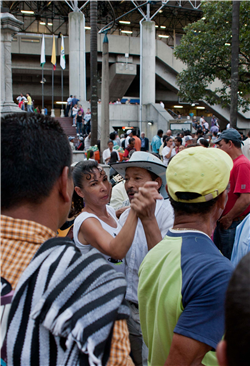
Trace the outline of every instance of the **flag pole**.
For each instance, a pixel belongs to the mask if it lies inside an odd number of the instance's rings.
[[[61,84],[62,98],[62,104],[61,113],[60,117],[64,117],[64,113],[63,102],[63,69],[61,69]]]
[[[54,66],[52,66],[52,106],[51,113],[51,117],[55,117],[54,108]]]
[[[42,114],[44,114],[44,71],[42,66]]]

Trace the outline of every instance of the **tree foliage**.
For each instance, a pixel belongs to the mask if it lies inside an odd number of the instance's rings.
[[[186,101],[191,103],[201,99],[205,100],[210,104],[220,104],[223,106],[230,104],[231,64],[232,15],[232,1],[203,1],[201,7],[203,14],[203,19],[189,25],[184,28],[185,34],[182,38],[180,45],[176,47],[175,56],[184,62],[188,67],[178,75],[178,84],[180,88],[179,96]],[[243,111],[249,110],[250,94],[250,1],[242,1],[240,7],[240,34],[239,65],[238,106],[243,107]],[[210,90],[211,84],[217,78],[221,81],[221,86]]]

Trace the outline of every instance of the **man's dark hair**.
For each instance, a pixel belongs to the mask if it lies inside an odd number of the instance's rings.
[[[129,139],[129,144],[130,144],[134,141],[136,140],[132,137]]]
[[[182,144],[182,138],[178,136],[174,139],[177,139],[175,140]]]
[[[170,202],[174,210],[175,217],[176,216],[193,215],[197,215],[206,213],[210,211],[213,207],[218,199],[219,196],[207,202],[191,203],[178,202],[173,200],[169,194],[169,196]],[[201,195],[197,193],[189,192],[177,192],[175,193],[178,199],[187,200],[191,200],[200,197]]]
[[[134,128],[132,131],[132,135],[135,136],[136,136],[136,130]]]
[[[250,319],[250,252],[245,256],[244,256],[237,266],[232,276],[228,286],[225,305],[225,339],[227,343],[226,349],[228,365],[231,366],[249,366],[250,364]]]
[[[4,116],[1,120],[2,170],[1,178],[2,192],[2,196],[1,205],[2,209],[6,209],[19,206],[24,203],[38,204],[50,195],[52,189],[55,183],[60,176],[64,167],[71,165],[71,149],[67,137],[58,121],[46,116],[40,114],[28,113],[18,113]]]
[[[236,148],[241,148],[241,144],[242,146],[241,141],[235,141],[228,139],[223,138],[225,139],[223,139],[228,145],[229,141],[233,141],[232,142]]]
[[[109,135],[111,140],[115,140],[116,136],[115,132],[111,132],[110,135]]]
[[[159,135],[163,134],[163,130],[159,129],[157,132],[157,135]]]
[[[89,152],[89,158],[92,158],[94,156],[94,152],[95,151],[91,150]]]
[[[204,138],[201,138],[199,141],[200,144],[206,148],[210,147],[209,146],[209,142]]]

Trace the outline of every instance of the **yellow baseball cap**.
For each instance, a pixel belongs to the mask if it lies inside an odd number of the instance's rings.
[[[233,162],[230,156],[223,151],[217,148],[192,147],[184,150],[177,154],[170,162],[167,168],[166,175],[169,194],[174,201],[192,203],[206,202],[215,198],[225,190],[229,182],[230,172],[233,166]],[[196,193],[201,195],[200,197],[190,200],[177,199],[176,192],[183,192]]]

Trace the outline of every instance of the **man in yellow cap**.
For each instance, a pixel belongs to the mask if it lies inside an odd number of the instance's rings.
[[[221,254],[211,239],[217,221],[224,209],[227,199],[227,188],[232,167],[232,159],[224,152],[218,149],[205,149],[201,147],[194,147],[185,150],[176,155],[169,164],[166,175],[167,181],[167,188],[174,211],[175,217],[173,228],[168,231],[164,239],[149,252],[140,266],[138,295],[141,326],[144,340],[149,349],[148,364],[157,366],[190,365],[217,365],[215,350],[224,333],[224,302],[226,290],[233,268],[231,262]]]

